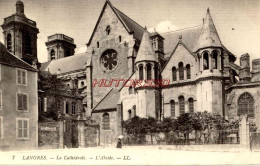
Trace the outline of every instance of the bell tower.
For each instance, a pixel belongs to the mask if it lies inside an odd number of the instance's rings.
[[[223,68],[223,47],[215,26],[212,18],[210,14],[209,8],[208,7],[206,17],[203,23],[202,29],[196,46],[196,53],[199,59],[199,67],[198,76],[199,80],[197,84],[197,109],[201,111],[205,111],[218,114],[223,115],[224,109],[224,98],[223,93],[224,95]]]
[[[33,61],[37,61],[37,35],[39,32],[38,28],[36,26],[36,22],[27,18],[24,13],[24,5],[22,1],[18,0],[16,3],[16,13],[6,18],[4,18],[4,22],[2,26],[4,37],[5,46],[7,47],[8,51],[9,51],[19,58],[23,59],[25,61],[30,64],[34,63],[33,62]]]
[[[151,117],[155,118],[159,120],[160,116],[160,90],[155,81],[153,80],[157,80],[159,79],[159,75],[160,65],[158,56],[156,56],[155,52],[151,43],[151,42],[148,31],[145,28],[139,50],[138,51],[136,60],[135,64],[137,71],[137,79],[142,83],[135,86],[135,89],[137,93],[137,106],[136,115],[140,117]]]

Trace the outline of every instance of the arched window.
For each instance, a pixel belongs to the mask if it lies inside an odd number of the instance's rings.
[[[11,34],[8,34],[7,37],[7,47],[8,51],[10,51],[11,53],[12,49],[12,38]]]
[[[188,101],[189,105],[189,112],[192,113],[194,112],[194,101],[191,97]]]
[[[176,101],[172,100],[170,102],[171,116],[171,117],[175,117],[175,102]]]
[[[203,69],[205,70],[209,69],[209,56],[207,52],[206,51],[203,55]]]
[[[176,67],[173,67],[172,70],[172,80],[175,81],[177,80],[177,71]]]
[[[148,63],[146,67],[147,67],[147,80],[151,80],[152,79],[151,76],[152,78],[151,73],[151,68],[152,68],[151,64]]]
[[[191,77],[191,73],[190,64],[188,64],[187,63],[186,68],[187,79],[190,79]]]
[[[132,111],[130,110],[128,110],[128,119],[131,119],[132,117]]]
[[[139,68],[139,80],[143,80],[144,79],[143,76],[143,65],[140,65]]]
[[[133,94],[134,92],[134,91],[133,87],[129,87],[129,94]]]
[[[247,92],[243,94],[239,97],[238,102],[238,110],[237,114],[240,115],[246,114],[250,117],[254,117],[254,100],[252,96],[248,93]]]
[[[213,64],[213,69],[217,69],[218,61],[218,52],[214,50],[212,56],[213,54],[213,58],[212,61],[213,59],[212,66]]]
[[[106,27],[106,34],[109,35],[111,31],[111,29],[109,25]]]
[[[103,118],[102,121],[103,130],[109,130],[110,128],[110,118],[108,113],[104,113],[102,117]]]
[[[28,54],[32,54],[32,46],[31,39],[30,35],[26,35],[25,38],[25,52]]]
[[[51,60],[54,60],[55,58],[55,51],[52,49],[50,53],[51,55]]]
[[[179,80],[184,80],[184,69],[182,61],[181,63],[180,61],[178,65],[179,69]]]
[[[157,70],[159,70],[157,65],[155,65],[154,70],[154,74],[155,80],[158,80],[158,76],[159,78],[158,73],[159,71]]]
[[[179,110],[180,114],[186,113],[185,112],[185,100],[183,96],[180,96],[179,99]]]

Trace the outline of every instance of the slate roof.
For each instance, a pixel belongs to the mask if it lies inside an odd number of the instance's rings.
[[[187,48],[192,51],[193,51],[200,34],[202,26],[194,26],[196,27],[192,27],[179,30],[169,32],[161,34],[164,39],[164,48],[165,58],[169,58],[174,49],[178,43],[179,41],[179,37],[181,36],[182,43],[184,43]]]
[[[139,39],[137,40],[141,41],[143,34],[145,30],[144,27],[143,27],[127,16],[122,12],[116,8],[114,6],[114,8],[116,12],[122,20],[126,25],[130,31],[130,33],[133,33],[134,38]]]
[[[222,47],[222,43],[221,42],[215,26],[212,18],[210,14],[209,8],[208,7],[206,17],[203,24],[199,39],[197,43],[196,47],[194,51],[196,51],[202,48],[213,47]]]
[[[140,43],[144,30],[144,28],[133,20],[127,16],[122,12],[113,6],[109,0],[107,0],[104,5],[103,7],[100,15],[93,31],[89,41],[87,44],[89,46],[91,42],[96,30],[99,23],[107,5],[109,5],[114,12],[117,16],[120,21],[126,29],[127,30],[129,34],[133,34],[134,38],[138,40]]]
[[[116,109],[118,101],[119,101],[120,96],[119,91],[118,89],[114,89],[112,88],[100,101],[97,105],[93,108],[92,113],[101,112],[107,110],[111,110]]]
[[[64,58],[59,59],[48,62],[42,63],[41,66],[40,70],[43,71],[48,71],[52,74],[62,74],[70,72],[84,69],[86,65],[91,65],[91,55],[87,53],[80,53],[82,54],[78,54]]]
[[[7,49],[0,41],[0,63],[6,65],[15,67],[24,69],[37,72],[39,70],[37,70],[27,63],[25,62],[21,59],[15,56],[7,50]]]
[[[158,58],[155,54],[153,47],[150,40],[149,33],[146,29],[143,34],[143,36],[141,42],[140,47],[138,51],[135,63],[137,63],[143,61],[151,61],[158,62]]]

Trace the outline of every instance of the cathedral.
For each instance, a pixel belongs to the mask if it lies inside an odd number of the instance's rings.
[[[65,83],[70,87],[76,85],[83,99],[85,116],[91,116],[100,126],[100,144],[108,144],[116,142],[118,137],[122,132],[121,122],[135,116],[144,117],[153,117],[161,121],[166,117],[178,117],[181,113],[196,112],[207,112],[219,114],[228,119],[245,114],[260,127],[260,59],[254,59],[250,69],[250,58],[248,54],[242,55],[239,60],[241,65],[235,65],[237,57],[228,50],[221,41],[209,9],[205,11],[206,15],[201,25],[160,34],[156,31],[151,33],[147,31],[146,27],[141,26],[118,9],[108,0],[103,7],[90,38],[87,43],[88,52],[74,55],[76,46],[74,39],[64,34],[58,34],[50,35],[46,42],[48,61],[40,65],[40,70],[49,72],[63,78]],[[17,12],[25,23],[13,26],[13,22],[8,22],[9,16],[2,26],[4,32],[5,44],[8,50],[29,64],[37,64],[37,50],[36,43],[38,30],[35,22],[24,17],[23,9],[24,7],[22,1],[17,1]],[[166,80],[170,83],[166,86],[142,86],[138,84],[126,85],[127,80],[137,80],[145,82],[153,80]]]

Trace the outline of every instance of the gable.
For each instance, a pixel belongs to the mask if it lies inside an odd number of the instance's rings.
[[[195,75],[197,71],[197,64],[196,57],[183,43],[179,42],[176,46],[165,66],[162,71],[161,76],[162,74],[162,78],[166,79],[170,79],[172,76],[172,67],[174,67],[174,65],[177,69],[178,67],[179,62],[183,62],[184,67],[188,64],[190,64],[191,68],[191,75]]]

